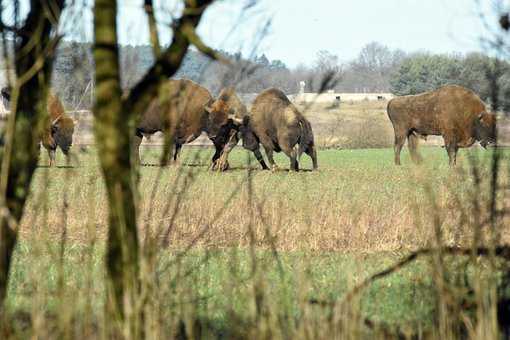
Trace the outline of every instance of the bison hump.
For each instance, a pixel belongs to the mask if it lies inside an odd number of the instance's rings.
[[[276,88],[269,88],[261,93],[257,98],[258,99],[263,99],[270,98],[273,100],[277,100],[285,103],[289,103],[290,105],[290,101],[283,91],[280,90]]]

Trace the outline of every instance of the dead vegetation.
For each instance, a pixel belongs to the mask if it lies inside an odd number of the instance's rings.
[[[426,184],[440,189],[435,197],[437,208],[445,212],[443,227],[448,244],[457,245],[470,238],[457,224],[462,215],[456,205],[467,203],[462,198],[469,194],[470,186],[463,169],[453,172],[443,164],[446,154],[440,147],[423,150],[429,164],[422,167],[405,166],[399,169],[392,165],[392,149],[348,151],[320,151],[319,156],[319,173],[315,174],[306,172],[294,175],[283,170],[276,173],[258,170],[258,165],[254,163],[253,192],[260,207],[252,224],[257,240],[263,240],[268,228],[274,237],[274,244],[279,251],[290,251],[307,249],[317,251],[358,251],[367,252],[417,248],[426,246],[432,232],[429,203],[425,189]],[[144,166],[141,170],[141,195],[139,225],[172,230],[167,243],[173,247],[182,248],[191,243],[200,248],[248,247],[250,241],[242,226],[247,224],[248,192],[243,184],[246,166],[244,162],[248,152],[238,148],[233,154],[232,171],[222,174],[207,172],[208,159],[213,150],[188,147],[184,152],[180,167],[175,165],[162,169],[155,195],[152,190],[160,169],[154,166]],[[86,239],[88,221],[84,217],[84,207],[91,206],[98,235],[105,235],[107,216],[104,188],[96,179],[99,174],[93,149],[80,157],[80,167],[71,169],[73,181],[69,184],[68,237],[79,242]],[[38,226],[42,221],[34,223],[38,190],[44,190],[40,171],[34,184],[34,193],[29,203],[22,232]],[[57,175],[66,169],[51,169],[52,175],[48,188],[50,197],[61,198],[63,188]],[[59,205],[49,207],[49,233],[59,236],[58,221],[61,211]],[[157,151],[146,147],[142,152],[144,162],[157,164]],[[466,166],[471,151],[461,152],[461,162]],[[285,169],[288,163],[280,154],[275,160]],[[481,150],[472,150],[479,157],[487,157],[489,153]],[[304,160],[303,168],[311,168],[310,161]],[[504,229],[504,239],[510,236]],[[503,183],[509,184],[506,175]],[[261,248],[268,245],[261,241]]]

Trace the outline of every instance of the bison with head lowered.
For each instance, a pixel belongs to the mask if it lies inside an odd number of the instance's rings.
[[[144,136],[160,131],[164,133],[167,138],[173,138],[170,142],[175,145],[173,160],[177,160],[178,154],[183,144],[192,142],[204,131],[213,143],[216,149],[212,162],[214,167],[226,142],[226,137],[232,126],[232,120],[228,119],[227,114],[211,114],[205,109],[206,105],[212,104],[213,99],[208,90],[190,80],[184,79],[170,79],[164,83],[160,90],[157,98],[153,99],[148,108],[142,114],[136,126],[136,136],[134,144],[135,159],[139,161],[139,146]]]
[[[74,121],[70,116],[66,114],[63,106],[58,97],[51,93],[47,97],[47,116],[43,117],[44,121],[42,133],[40,135],[40,140],[42,145],[48,151],[51,167],[55,162],[55,156],[57,147],[61,149],[64,154],[69,158],[69,152],[73,142],[74,126]],[[11,93],[10,88],[4,87],[0,92],[6,101],[9,102],[11,98]]]
[[[303,152],[311,157],[314,169],[317,169],[317,158],[312,129],[309,122],[289,100],[283,92],[275,88],[271,88],[260,93],[255,99],[249,112],[237,96],[233,88],[228,88],[223,90],[218,98],[208,110],[212,112],[225,112],[233,121],[239,131],[239,134],[231,134],[229,142],[224,149],[224,159],[226,159],[230,150],[237,144],[239,136],[243,141],[243,147],[253,152],[264,170],[268,168],[259,150],[259,143],[264,149],[272,169],[276,168],[276,164],[273,158],[273,152],[284,152],[290,159],[290,168],[295,171],[299,170],[298,160]]]

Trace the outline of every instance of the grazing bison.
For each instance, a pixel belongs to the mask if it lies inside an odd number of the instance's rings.
[[[243,147],[253,152],[263,169],[268,169],[259,150],[259,142],[263,147],[271,166],[274,170],[276,166],[273,156],[273,151],[278,152],[283,151],[290,159],[290,166],[292,170],[299,171],[298,159],[304,151],[313,159],[313,169],[317,169],[317,158],[311,125],[306,119],[290,101],[283,92],[272,87],[258,95],[253,104],[249,115],[245,107],[236,96],[233,89],[223,90],[219,98],[212,106],[212,110],[222,110],[230,115],[238,126],[243,143]],[[226,158],[231,149],[237,142],[234,134],[224,150]]]
[[[190,80],[184,79],[178,80],[168,80],[163,86],[158,97],[153,100],[146,111],[142,115],[137,125],[134,149],[139,162],[139,146],[144,135],[148,135],[161,131],[173,137],[173,142],[175,146],[175,151],[173,157],[175,161],[183,144],[192,142],[204,131],[215,145],[216,152],[212,160],[214,166],[226,142],[225,135],[232,125],[232,121],[228,119],[226,115],[212,115],[205,110],[205,106],[213,102],[212,97],[208,90]]]
[[[50,161],[50,166],[54,166],[57,147],[59,147],[68,159],[69,155],[69,151],[72,145],[74,129],[74,122],[72,118],[67,115],[61,102],[56,95],[49,93],[47,100],[47,108],[48,116],[44,118],[44,129],[40,137],[41,144],[47,149]],[[4,99],[9,102],[11,97],[9,88],[5,87],[0,92]]]
[[[429,135],[442,135],[449,158],[450,165],[455,165],[458,148],[463,147],[468,147],[479,141],[484,148],[490,143],[494,143],[496,139],[496,118],[494,114],[488,112],[482,100],[472,91],[457,85],[447,85],[436,90],[417,95],[404,96],[395,98],[389,101],[387,108],[388,116],[394,127],[395,139],[395,163],[400,166],[400,153],[407,137],[411,157],[414,162],[419,162],[421,159],[417,151],[418,138],[425,138]]]

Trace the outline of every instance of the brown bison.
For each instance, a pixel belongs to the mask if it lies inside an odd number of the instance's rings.
[[[253,152],[263,169],[268,169],[259,150],[259,144],[262,144],[272,169],[276,169],[276,164],[273,158],[273,151],[278,152],[283,151],[290,159],[290,168],[295,171],[299,170],[298,160],[302,153],[306,153],[312,158],[313,168],[317,170],[317,158],[311,125],[293,104],[289,100],[283,92],[274,88],[266,90],[259,94],[254,101],[250,113],[247,112],[246,108],[241,102],[233,89],[229,88],[222,91],[219,97],[208,110],[212,112],[225,111],[233,120],[239,130],[239,134],[243,141],[243,147]],[[225,146],[224,153],[225,160],[232,148],[237,142],[236,134],[231,134],[230,142]]]
[[[417,95],[397,97],[389,101],[387,108],[388,116],[394,127],[395,139],[395,164],[400,165],[400,153],[407,137],[411,157],[414,162],[419,162],[421,159],[417,151],[418,138],[425,138],[429,135],[439,135],[443,137],[449,160],[450,165],[455,165],[458,148],[471,146],[478,140],[484,148],[490,143],[494,143],[496,139],[496,118],[494,114],[488,112],[482,100],[472,91],[457,85],[447,85],[436,90]]]
[[[48,151],[50,162],[50,166],[54,166],[57,147],[59,147],[66,156],[69,157],[69,151],[72,145],[74,129],[74,122],[72,118],[67,115],[61,102],[56,95],[49,93],[47,100],[47,108],[48,116],[45,117],[44,128],[40,138],[41,143]],[[10,89],[6,87],[1,90],[1,94],[9,103],[10,99]]]
[[[216,151],[212,159],[213,166],[220,156],[226,141],[225,137],[233,124],[226,114],[211,115],[205,110],[205,106],[213,102],[212,97],[208,90],[190,80],[184,79],[169,80],[162,86],[159,96],[152,101],[148,108],[142,115],[137,125],[134,149],[139,162],[139,146],[144,135],[149,135],[159,131],[163,132],[172,137],[175,145],[175,151],[173,157],[175,161],[183,144],[192,142],[204,131],[215,145]]]

